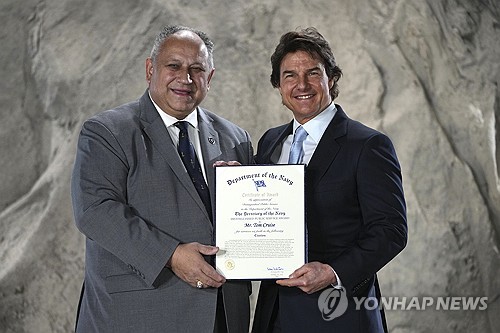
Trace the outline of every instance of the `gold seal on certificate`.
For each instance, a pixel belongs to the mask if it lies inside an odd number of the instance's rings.
[[[253,165],[251,166],[224,166],[216,167],[216,245],[221,249],[216,256],[216,269],[228,279],[246,279],[251,280],[288,278],[291,273],[305,263],[306,257],[305,230],[304,179],[305,165]]]

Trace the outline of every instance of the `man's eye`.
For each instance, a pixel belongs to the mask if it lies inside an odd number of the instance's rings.
[[[177,64],[169,64],[166,66],[172,69],[176,69],[180,66]]]

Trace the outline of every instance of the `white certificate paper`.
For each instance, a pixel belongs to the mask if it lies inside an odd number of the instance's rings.
[[[216,167],[216,245],[221,249],[216,256],[216,270],[228,279],[245,279],[252,280],[288,278],[291,273],[305,263],[306,257],[305,226],[304,165],[255,165],[251,166],[228,166]]]

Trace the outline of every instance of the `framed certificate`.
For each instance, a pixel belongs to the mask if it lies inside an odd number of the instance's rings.
[[[216,166],[216,207],[215,211],[216,243],[220,250],[216,256],[216,270],[228,279],[245,279],[252,280],[288,278],[291,273],[306,262],[305,204],[304,183],[305,165],[288,165]]]

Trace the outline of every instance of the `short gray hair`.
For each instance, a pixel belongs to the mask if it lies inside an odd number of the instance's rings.
[[[213,70],[214,66],[213,55],[214,47],[214,43],[207,34],[202,31],[192,28],[184,26],[176,25],[170,25],[164,27],[157,35],[154,42],[150,55],[151,58],[154,64],[155,63],[161,46],[166,39],[170,36],[180,31],[189,31],[194,33],[200,37],[204,43],[207,49],[208,53],[208,64]]]

